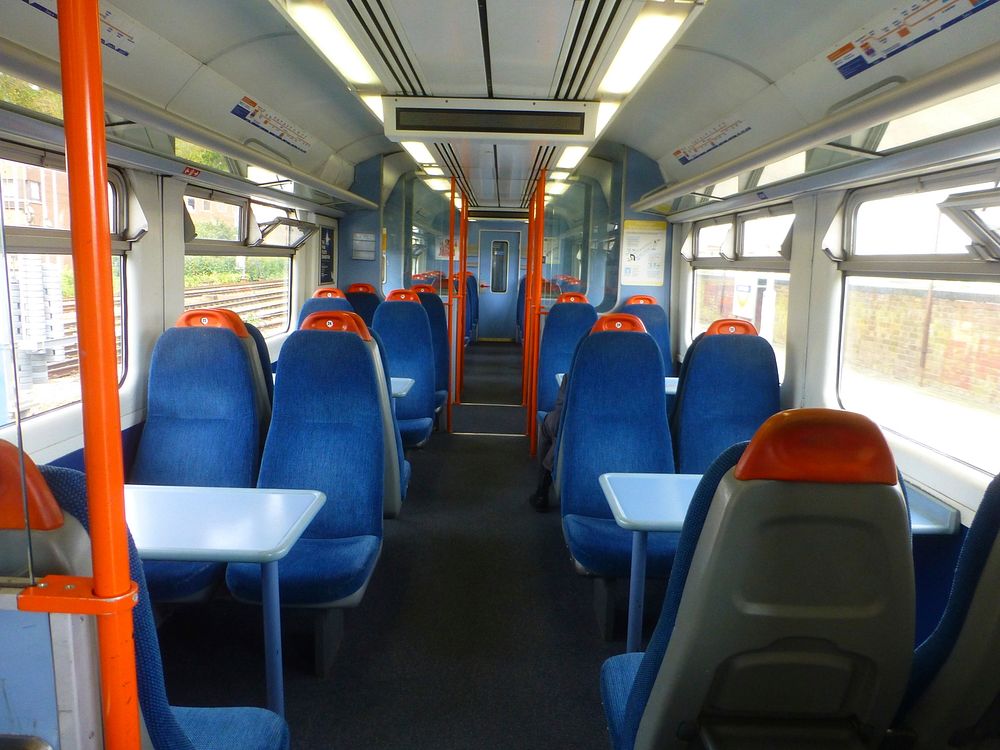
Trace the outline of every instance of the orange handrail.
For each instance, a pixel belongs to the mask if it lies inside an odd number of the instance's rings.
[[[546,178],[546,170],[541,168],[533,200],[535,210],[533,254],[535,272],[532,279],[532,288],[530,314],[532,332],[528,373],[528,412],[527,417],[530,455],[535,456],[537,448],[537,430],[536,423],[537,401],[537,376],[541,331],[541,319],[542,277],[544,253],[544,193]]]
[[[110,600],[127,595],[131,588],[123,494],[123,467],[107,187],[108,181],[98,0],[58,0],[58,20],[63,99],[80,359],[86,472],[93,565],[94,595]],[[97,618],[101,671],[101,692],[106,746],[118,750],[138,749],[140,741],[132,609],[128,607]]]
[[[453,175],[450,180],[449,225],[449,249],[448,272],[446,277],[448,286],[448,334],[449,346],[456,342],[454,326],[454,285],[452,281],[454,275],[455,245],[455,207],[456,179]],[[446,411],[447,431],[452,432],[452,407],[454,399],[455,387],[454,366],[450,366],[449,371],[449,387]],[[457,358],[455,363],[451,363],[451,357],[448,361],[453,365],[457,365]]]
[[[461,401],[464,379],[464,344],[467,325],[468,308],[466,274],[467,270],[468,211],[468,199],[463,190],[462,197],[462,206],[460,215],[459,250],[459,268],[457,284],[459,301],[458,310],[459,319],[457,335],[459,343],[457,355],[456,381],[456,403],[461,405]]]
[[[528,391],[528,364],[529,330],[530,326],[528,313],[530,299],[529,299],[532,277],[534,204],[529,201],[528,210],[528,223],[526,239],[526,254],[524,298],[522,302],[522,318],[523,324],[521,345],[522,349],[522,406],[527,407]]]

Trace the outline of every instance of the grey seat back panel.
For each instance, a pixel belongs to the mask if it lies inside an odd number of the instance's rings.
[[[48,531],[31,530],[31,547],[36,578],[48,574],[92,576],[91,548],[89,537],[79,522],[69,514],[64,514],[62,526]],[[27,575],[27,533],[22,530],[0,530],[0,577],[23,577]]]
[[[251,372],[254,389],[254,398],[260,418],[260,425],[261,445],[266,438],[271,414],[271,402],[267,392],[267,387],[263,377],[271,377],[270,373],[264,373],[262,364],[252,335],[240,339],[242,345],[246,352]]]
[[[383,512],[386,517],[394,518],[400,513],[402,502],[402,491],[399,467],[400,463],[397,450],[389,383],[389,379],[383,369],[377,343],[373,339],[365,343],[372,357],[379,384],[380,410],[382,419],[384,455],[383,498]]]
[[[817,732],[835,719],[858,720],[874,729],[876,736],[886,729],[903,694],[911,660],[914,625],[914,587],[907,508],[899,487],[873,484],[843,485],[756,480],[740,482],[731,469],[720,483],[697,545],[672,635],[639,727],[636,750],[692,747],[677,737],[715,720],[730,717],[766,719],[780,716],[814,722]]]

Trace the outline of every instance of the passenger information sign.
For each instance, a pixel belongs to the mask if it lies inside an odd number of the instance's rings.
[[[844,78],[848,79],[911,47],[932,35],[951,26],[1000,0],[920,0],[899,5],[843,40],[827,54],[827,58]]]
[[[265,132],[271,136],[304,153],[308,152],[312,145],[309,135],[288,120],[272,110],[245,95],[231,110],[233,114]]]
[[[666,235],[666,222],[643,220],[626,220],[624,224],[623,243],[622,275],[621,282],[622,286],[662,286],[664,282]]]
[[[741,117],[729,117],[716,123],[693,138],[687,143],[674,150],[673,155],[681,164],[685,165],[750,131],[750,125]]]

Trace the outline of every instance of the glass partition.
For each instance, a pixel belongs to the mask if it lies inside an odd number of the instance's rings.
[[[408,288],[415,284],[430,284],[441,294],[447,294],[445,279],[448,274],[449,244],[449,205],[450,191],[436,191],[414,173],[401,175],[392,190],[384,208],[384,222],[388,251],[392,255],[400,254],[402,258],[402,285]],[[458,241],[458,222],[456,217],[456,245]],[[458,257],[456,249],[455,267],[457,272]]]

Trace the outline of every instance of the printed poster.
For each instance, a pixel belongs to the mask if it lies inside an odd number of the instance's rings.
[[[666,255],[666,222],[650,220],[626,220],[624,224],[622,258],[622,273],[621,282],[622,286],[662,286],[664,282]]]

